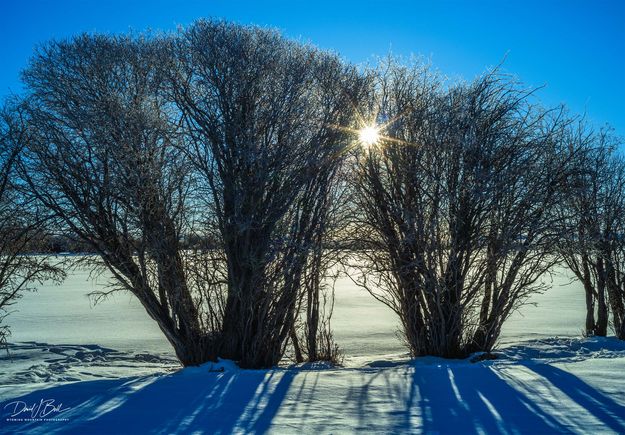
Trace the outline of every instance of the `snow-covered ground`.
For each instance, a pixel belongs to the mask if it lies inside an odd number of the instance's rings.
[[[97,288],[86,272],[77,272],[62,286],[44,286],[38,293],[26,295],[10,318],[13,332],[9,354],[0,354],[0,433],[229,433],[233,432],[334,433],[361,431],[383,433],[625,433],[625,343],[612,338],[579,339],[584,311],[582,289],[560,277],[548,293],[534,297],[537,307],[529,306],[513,317],[505,328],[497,360],[477,362],[444,360],[430,357],[409,361],[396,333],[397,325],[393,314],[346,280],[339,282],[334,322],[335,337],[346,353],[346,368],[332,368],[316,365],[253,371],[239,370],[229,362],[181,370],[159,331],[131,296],[121,294],[92,308],[85,294]]]
[[[4,408],[0,432],[37,434],[69,433],[262,433],[338,433],[360,431],[379,433],[621,433],[625,432],[625,343],[612,339],[550,339],[533,341],[506,348],[497,360],[476,363],[428,358],[402,362],[375,361],[365,367],[334,369],[314,366],[283,369],[243,371],[228,363],[184,369],[173,373],[44,385],[21,386],[19,391],[3,389],[0,397]]]

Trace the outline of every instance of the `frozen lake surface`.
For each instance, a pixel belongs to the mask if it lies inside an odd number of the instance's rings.
[[[15,310],[7,319],[12,329],[11,343],[33,341],[54,344],[71,344],[76,345],[93,344],[126,352],[145,353],[173,357],[173,351],[154,321],[150,319],[138,301],[130,293],[118,292],[94,306],[87,294],[101,288],[108,280],[107,274],[92,279],[87,270],[71,271],[65,282],[60,285],[51,284],[40,286],[37,292],[28,293],[14,306]],[[371,360],[406,356],[407,351],[398,337],[398,321],[395,314],[364,291],[353,284],[349,278],[344,277],[337,282],[335,307],[332,323],[335,337],[345,354],[345,365],[350,366],[360,366]],[[576,282],[571,283],[567,277],[559,275],[554,277],[551,289],[544,294],[534,296],[531,300],[535,305],[527,305],[509,319],[504,327],[501,339],[502,347],[528,340],[555,336],[564,337],[580,337],[585,314],[583,288]]]

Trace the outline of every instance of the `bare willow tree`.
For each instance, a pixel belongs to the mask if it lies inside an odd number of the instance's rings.
[[[285,39],[274,31],[219,22],[200,21],[185,31],[175,48],[171,94],[184,119],[191,143],[189,155],[202,180],[206,205],[206,226],[217,229],[226,264],[227,276],[221,354],[239,361],[243,366],[262,367],[274,365],[280,360],[290,337],[297,346],[294,330],[304,286],[310,285],[306,306],[311,311],[308,320],[310,357],[317,358],[313,342],[318,339],[318,277],[325,272],[320,261],[332,194],[332,185],[350,138],[340,126],[350,126],[364,83],[354,68],[346,66],[335,56]]]
[[[4,324],[4,320],[10,311],[10,307],[15,304],[25,290],[31,289],[32,285],[48,279],[58,280],[63,278],[63,271],[52,262],[50,258],[42,253],[45,238],[44,234],[47,215],[24,195],[24,187],[17,174],[17,167],[22,149],[21,114],[13,102],[8,102],[0,111],[0,344],[5,344],[10,332],[8,325]]]
[[[555,263],[555,243],[563,232],[554,207],[564,195],[571,157],[562,142],[565,123],[558,112],[544,112],[529,104],[529,94],[507,77],[495,71],[469,83],[446,87],[426,66],[402,66],[393,60],[379,70],[373,114],[381,126],[379,142],[357,156],[354,167],[355,218],[351,229],[359,247],[352,265],[361,272],[355,280],[399,315],[407,343],[414,356],[429,354],[451,357],[463,357],[474,351],[490,351],[496,343],[504,321],[534,292],[544,289],[540,279]]]
[[[266,367],[280,362],[290,338],[296,346],[294,329],[302,307],[308,279],[317,279],[325,273],[322,244],[332,215],[333,187],[350,136],[340,127],[350,124],[364,82],[353,68],[345,66],[337,57],[285,39],[275,32],[223,23],[199,22],[175,36],[155,37],[83,35],[68,41],[48,43],[39,50],[23,76],[28,91],[23,105],[26,116],[24,172],[38,202],[53,212],[65,228],[90,244],[99,255],[99,262],[115,276],[114,290],[124,289],[133,293],[160,327],[184,365],[198,364],[220,356],[235,359],[244,367]],[[320,321],[314,314],[304,326],[314,330]],[[313,305],[319,298],[319,291],[311,290]]]
[[[176,114],[162,97],[163,76],[158,66],[162,61],[161,42],[157,39],[82,35],[67,41],[49,43],[40,48],[23,75],[28,93],[24,105],[27,115],[25,168],[36,198],[60,219],[65,228],[89,243],[98,254],[101,262],[114,276],[116,289],[128,290],[135,295],[169,340],[183,365],[199,364],[216,357],[215,337],[218,331],[206,330],[200,321],[198,304],[211,302],[194,296],[191,280],[187,278],[181,241],[187,225],[186,197],[192,185],[187,164],[180,149],[180,136],[176,126]]]
[[[607,336],[610,310],[612,314],[612,323],[616,336],[625,340],[625,258],[623,254],[625,250],[625,163],[617,152],[619,141],[606,129],[595,131],[581,122],[578,127],[570,131],[569,143],[581,150],[577,159],[578,170],[571,180],[571,194],[560,205],[560,210],[570,229],[567,237],[563,237],[559,245],[564,263],[584,286],[586,306],[585,335]]]

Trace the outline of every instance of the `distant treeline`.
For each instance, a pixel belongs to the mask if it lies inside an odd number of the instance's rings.
[[[83,253],[88,254],[96,254],[97,252],[92,245],[71,235],[53,235],[43,237],[30,252],[22,252],[27,254],[40,253],[48,253],[55,254],[66,253],[79,254]],[[182,249],[192,249],[203,250],[218,249],[218,242],[196,235],[184,237],[179,242]]]

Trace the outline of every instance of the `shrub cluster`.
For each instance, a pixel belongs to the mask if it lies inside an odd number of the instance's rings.
[[[556,263],[564,261],[585,284],[589,309],[588,332],[605,334],[609,305],[618,335],[623,336],[625,265],[622,208],[625,195],[622,163],[611,151],[614,139],[605,132],[595,133],[559,109],[546,110],[533,103],[532,93],[496,69],[469,83],[447,83],[428,67],[390,59],[373,68],[351,66],[335,55],[282,37],[275,31],[214,21],[200,21],[171,35],[83,35],[41,46],[22,75],[26,93],[6,108],[2,134],[2,160],[12,175],[0,174],[28,211],[45,209],[45,219],[32,219],[60,237],[43,237],[65,247],[68,239],[96,255],[82,260],[112,272],[116,288],[133,293],[170,342],[183,365],[195,365],[221,357],[236,360],[242,367],[271,367],[291,350],[297,361],[341,358],[329,324],[333,305],[333,281],[339,268],[398,314],[411,354],[456,357],[493,349],[505,320],[533,293],[544,289],[541,279]],[[54,271],[43,259],[26,279]]]

